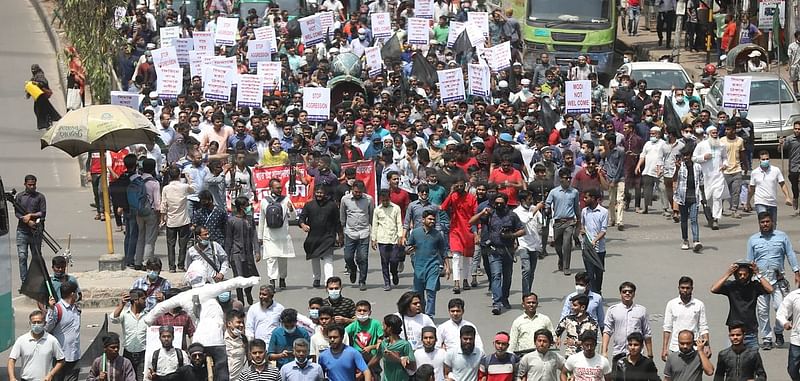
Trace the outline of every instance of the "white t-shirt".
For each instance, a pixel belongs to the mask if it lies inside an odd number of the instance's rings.
[[[394,315],[400,316],[403,321],[404,327],[404,332],[401,332],[399,336],[409,342],[414,350],[422,348],[421,335],[421,331],[423,327],[428,326],[436,328],[436,326],[432,319],[428,316],[422,313],[415,315],[414,317],[402,316],[398,313]]]
[[[20,379],[42,379],[52,370],[53,366],[54,360],[59,361],[65,358],[61,348],[56,338],[45,331],[39,339],[34,338],[31,332],[27,332],[16,339],[8,358],[16,359],[16,364],[20,369],[20,373],[17,373]]]
[[[582,351],[578,353],[570,356],[566,361],[564,366],[568,371],[572,372],[573,376],[572,381],[600,381],[604,380],[604,375],[610,374],[612,369],[609,361],[604,357],[596,353],[592,358],[587,359]]]
[[[668,156],[670,150],[665,141],[660,139],[655,143],[648,141],[644,146],[641,154],[645,159],[644,168],[642,168],[642,174],[654,177],[658,177],[656,171],[657,167],[663,167],[664,163],[664,159]]]
[[[749,185],[755,187],[754,198],[754,204],[770,206],[777,206],[778,184],[785,181],[780,169],[774,166],[770,166],[767,172],[760,168],[752,171]]]
[[[440,348],[436,348],[430,353],[426,352],[424,348],[420,348],[413,353],[416,360],[417,368],[422,365],[427,364],[431,365],[434,369],[435,381],[444,381],[443,366],[446,355],[446,351]]]

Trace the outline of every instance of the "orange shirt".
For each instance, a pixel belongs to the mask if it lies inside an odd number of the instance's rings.
[[[510,173],[506,173],[500,168],[496,168],[491,173],[489,177],[489,182],[497,184],[498,188],[498,192],[505,194],[508,198],[508,205],[509,207],[518,205],[517,194],[518,188],[511,186],[503,187],[503,183],[507,181],[510,183],[518,183],[523,181],[520,171],[512,168]]]

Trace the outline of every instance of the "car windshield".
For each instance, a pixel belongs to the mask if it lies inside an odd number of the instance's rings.
[[[684,72],[679,70],[659,69],[636,69],[631,72],[630,76],[635,81],[646,80],[648,89],[669,90],[673,88],[683,88],[690,81]]]
[[[609,16],[609,0],[563,0],[559,1],[547,0],[529,0],[529,11],[528,16],[531,21],[551,21],[567,23],[589,22],[590,23],[607,23]]]
[[[767,80],[763,81],[752,81],[750,88],[750,105],[782,103],[790,103],[794,102],[794,98],[791,93],[787,85],[783,81],[773,80]],[[780,82],[780,93],[778,90],[778,85]]]

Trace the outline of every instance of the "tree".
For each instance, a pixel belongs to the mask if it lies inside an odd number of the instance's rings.
[[[115,26],[115,8],[127,6],[126,0],[56,0],[56,7],[54,11],[54,21],[65,33],[67,39],[74,46],[81,58],[82,63],[86,71],[86,83],[91,91],[92,98],[94,104],[109,104],[113,70],[112,60],[124,41],[122,36]]]

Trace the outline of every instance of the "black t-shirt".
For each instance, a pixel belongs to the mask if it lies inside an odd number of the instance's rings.
[[[726,325],[730,325],[733,323],[743,323],[747,332],[756,332],[758,328],[758,323],[756,317],[757,296],[768,294],[760,282],[751,280],[743,284],[734,280],[729,280],[724,283],[718,293],[724,295],[728,296],[729,306],[729,313],[726,321]]]
[[[503,238],[503,232],[506,231],[515,232],[523,228],[523,226],[517,214],[510,210],[508,210],[504,215],[494,212],[488,216],[481,217],[482,230],[488,230],[487,240],[496,247],[501,247],[512,248],[514,244],[515,239],[507,239]]]
[[[466,183],[468,179],[464,171],[461,168],[457,167],[451,172],[447,169],[444,169],[438,172],[438,182],[446,191],[449,195],[452,185],[460,179]]]

